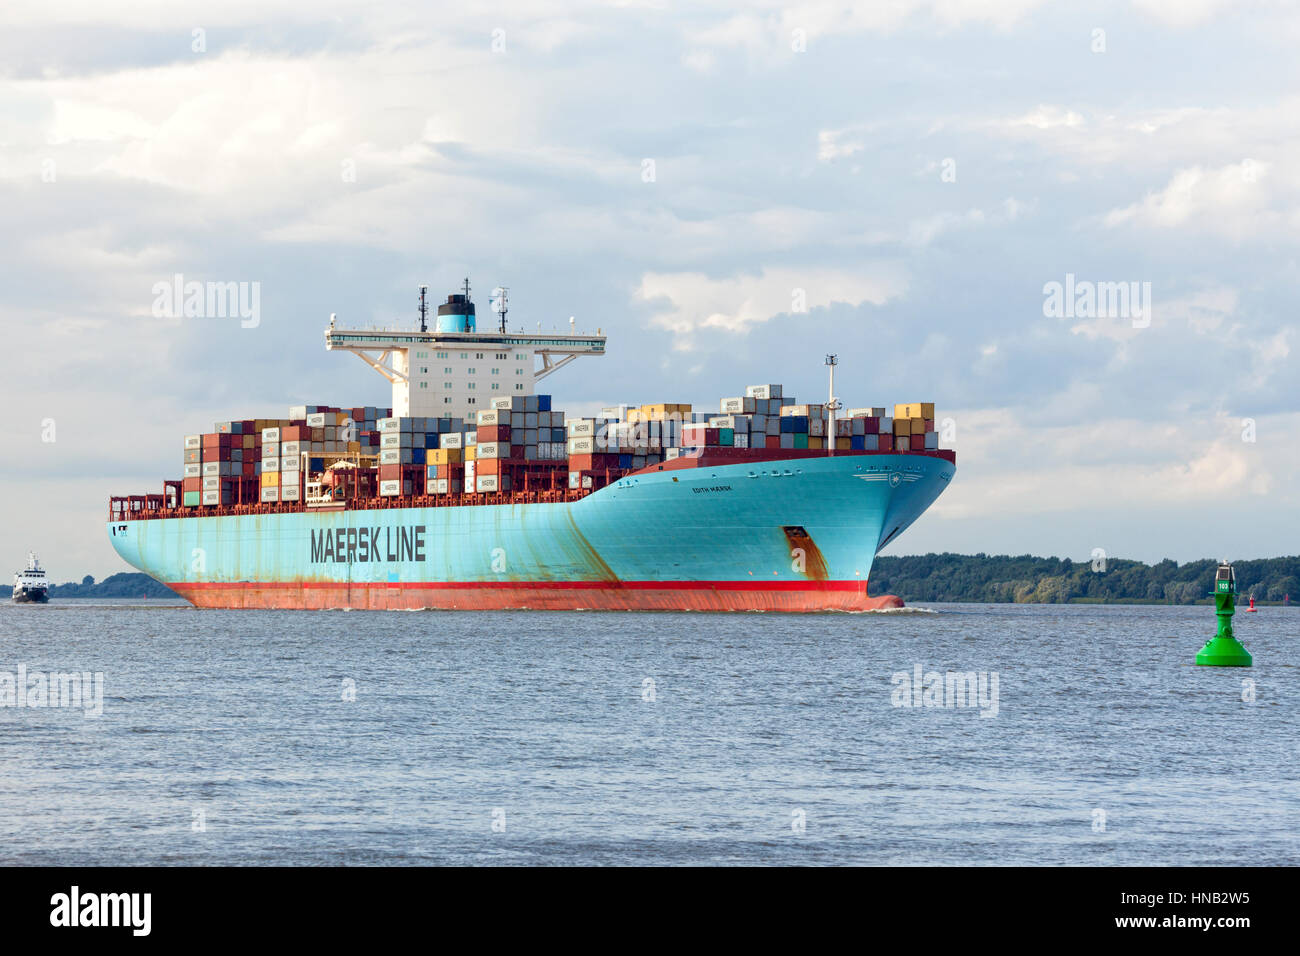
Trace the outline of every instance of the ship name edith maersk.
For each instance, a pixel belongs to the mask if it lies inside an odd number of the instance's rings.
[[[463,294],[448,296],[430,330],[422,288],[418,328],[342,329],[331,316],[326,349],[353,352],[391,382],[392,409],[292,406],[287,417],[218,423],[213,432],[185,437],[185,478],[164,482],[164,493],[111,498],[107,531],[120,557],[202,607],[249,608],[867,611],[902,606],[897,596],[867,594],[876,552],[903,533],[946,488],[955,471],[955,452],[939,448],[932,403],[844,410],[834,396],[835,357],[830,355],[831,393],[825,404],[799,405],[777,385],[749,386],[744,396],[722,399],[717,415],[679,404],[618,406],[586,419],[560,413],[535,384],[580,356],[604,354],[604,334],[508,331],[504,290],[498,296],[499,327],[479,332],[467,281]]]

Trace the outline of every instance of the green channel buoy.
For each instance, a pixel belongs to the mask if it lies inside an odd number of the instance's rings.
[[[1207,666],[1252,666],[1253,658],[1233,634],[1232,620],[1235,610],[1235,577],[1231,565],[1225,560],[1218,567],[1215,580],[1216,613],[1218,624],[1217,634],[1206,643],[1196,656],[1196,664]]]

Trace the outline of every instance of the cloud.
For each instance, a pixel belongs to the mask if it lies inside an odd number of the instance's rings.
[[[1164,189],[1149,194],[1140,201],[1106,213],[1104,220],[1107,227],[1131,225],[1149,229],[1176,229],[1215,233],[1237,240],[1248,238],[1295,221],[1296,208],[1278,209],[1269,200],[1282,199],[1289,207],[1292,200],[1290,185],[1283,191],[1270,178],[1271,164],[1248,160],[1213,169],[1196,166],[1179,170]]]
[[[678,348],[690,348],[691,334],[705,328],[743,333],[782,314],[803,312],[828,307],[836,303],[881,305],[904,294],[907,283],[903,272],[895,266],[874,264],[852,274],[819,269],[802,270],[786,268],[765,269],[760,273],[713,279],[701,273],[646,273],[635,293],[655,310],[654,325],[682,337],[674,345]]]

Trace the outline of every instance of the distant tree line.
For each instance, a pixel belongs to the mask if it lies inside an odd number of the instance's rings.
[[[125,572],[112,575],[97,584],[92,576],[86,575],[79,584],[73,582],[51,585],[49,592],[51,599],[66,598],[179,598],[174,591],[147,575],[139,572]],[[0,590],[0,597],[7,599],[12,596],[12,586],[4,585]]]
[[[870,585],[871,594],[895,594],[907,601],[995,603],[1051,603],[1092,602],[1189,604],[1211,599],[1217,562],[1209,558],[1180,564],[1168,559],[1151,566],[1134,560],[1108,559],[1094,571],[1093,563],[1052,557],[933,554],[877,558],[871,570]],[[1300,601],[1300,556],[1233,562],[1241,602],[1253,596],[1257,602],[1282,602],[1287,596]]]

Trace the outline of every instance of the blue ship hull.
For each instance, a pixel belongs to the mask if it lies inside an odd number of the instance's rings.
[[[956,466],[941,456],[884,453],[727,464],[637,473],[575,502],[364,509],[167,518],[109,523],[110,540],[121,557],[202,607],[340,608],[765,610],[786,611],[863,610],[899,604],[898,599],[868,597],[867,585],[875,553],[911,525],[948,485]]]

